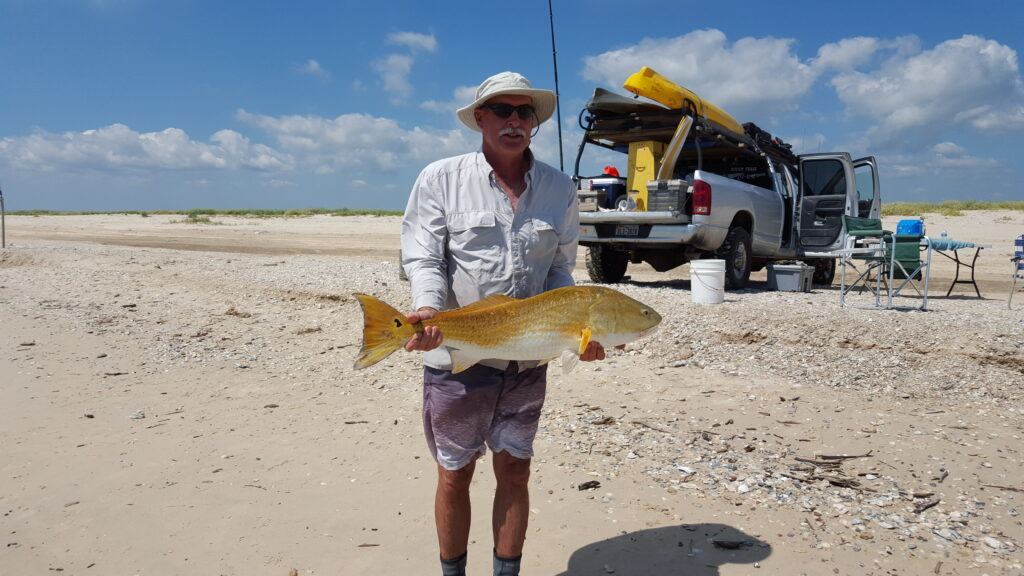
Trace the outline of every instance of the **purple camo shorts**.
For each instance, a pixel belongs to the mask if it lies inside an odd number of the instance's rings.
[[[424,389],[423,418],[425,435],[430,450],[439,464],[447,470],[459,470],[486,452],[485,444],[495,452],[505,451],[515,458],[528,459],[533,456],[533,444],[546,391],[546,364],[518,372],[516,362],[510,362],[509,367],[503,370],[477,364],[458,374],[426,366],[424,368]]]

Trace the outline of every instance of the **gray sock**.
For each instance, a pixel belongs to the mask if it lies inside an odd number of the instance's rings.
[[[498,556],[495,549],[494,553],[493,566],[493,572],[494,576],[518,576],[520,572],[521,555],[514,558],[503,558]]]
[[[453,559],[447,560],[441,559],[442,572],[442,576],[465,576],[465,570],[468,552],[468,551]]]

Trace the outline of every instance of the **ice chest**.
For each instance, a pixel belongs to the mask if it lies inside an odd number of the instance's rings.
[[[924,222],[920,219],[901,219],[897,225],[896,234],[900,236],[923,236],[925,231],[924,226]]]
[[[796,264],[768,264],[768,282],[770,290],[798,292],[810,292],[812,284],[814,271],[814,267],[800,263]]]
[[[613,177],[586,178],[581,182],[583,190],[589,191],[593,193],[597,203],[600,207],[614,209],[620,197],[624,197],[626,193],[626,179]]]

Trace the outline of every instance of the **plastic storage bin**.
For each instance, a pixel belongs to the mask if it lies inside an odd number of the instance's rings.
[[[768,264],[768,282],[770,290],[798,292],[810,292],[813,280],[814,267],[801,263],[795,264]]]

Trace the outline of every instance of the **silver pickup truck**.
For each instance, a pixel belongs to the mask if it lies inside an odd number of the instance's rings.
[[[587,268],[595,282],[614,283],[623,279],[629,263],[648,262],[656,271],[666,271],[697,258],[720,258],[726,261],[726,288],[739,289],[747,285],[750,273],[772,261],[800,259],[815,265],[815,284],[831,284],[836,261],[827,253],[842,246],[842,215],[879,217],[881,199],[874,157],[854,159],[846,152],[793,155],[787,145],[751,124],[744,125],[745,134],[739,134],[682,110],[671,110],[658,104],[639,101],[598,89],[579,117],[585,133],[576,158],[575,179],[579,187],[581,245],[588,247]],[[579,176],[579,167],[585,150],[594,146],[627,154],[629,178]]]

